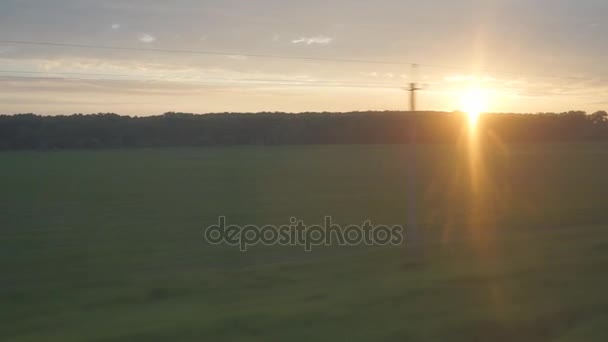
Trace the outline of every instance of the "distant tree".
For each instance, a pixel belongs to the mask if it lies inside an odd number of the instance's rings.
[[[590,116],[592,122],[597,125],[600,124],[605,124],[608,120],[608,113],[605,111],[597,111]]]
[[[310,113],[294,114],[265,112],[256,114],[230,113],[200,115],[196,114],[171,112],[159,116],[139,117],[122,116],[112,113],[62,115],[58,116],[41,116],[33,114],[0,115],[0,150],[30,149],[105,148],[179,146],[335,144],[402,144],[415,142],[420,143],[454,143],[458,141],[463,127],[467,125],[466,117],[460,113],[430,112],[409,113],[388,111],[368,112],[343,113]],[[488,115],[479,123],[485,127],[479,132],[490,132],[506,142],[569,141],[608,141],[608,113],[601,111],[589,115],[579,110],[563,113],[543,113],[526,115],[514,114]]]

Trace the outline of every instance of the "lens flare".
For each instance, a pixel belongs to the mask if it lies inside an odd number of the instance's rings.
[[[461,98],[461,110],[467,113],[470,125],[475,126],[481,113],[487,111],[488,101],[488,97],[487,92],[479,88],[471,88],[464,93]]]

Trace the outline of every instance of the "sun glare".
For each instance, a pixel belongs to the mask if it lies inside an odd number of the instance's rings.
[[[464,93],[461,98],[461,110],[468,114],[469,121],[472,126],[476,124],[480,114],[487,111],[488,102],[487,99],[487,92],[479,88],[471,88]]]

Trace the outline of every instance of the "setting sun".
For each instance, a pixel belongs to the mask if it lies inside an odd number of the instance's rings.
[[[480,114],[487,111],[488,103],[488,98],[487,91],[479,88],[472,88],[463,93],[461,100],[461,110],[467,113],[469,120],[471,124],[475,124]]]

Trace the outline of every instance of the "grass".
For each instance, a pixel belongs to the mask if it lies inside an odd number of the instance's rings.
[[[608,144],[548,144],[496,146],[488,143],[476,168],[480,174],[471,180],[466,150],[445,146],[352,146],[200,148],[108,151],[6,152],[0,154],[0,341],[282,341],[341,340],[364,341],[605,341],[608,337],[608,272],[608,215],[606,199],[608,160]],[[293,215],[312,224],[331,214],[337,224],[360,223],[369,218],[375,223],[408,225],[404,247],[320,247],[307,254],[297,247],[252,247],[246,254],[225,246],[208,246],[203,240],[203,230],[224,214],[230,223],[283,224]]]

